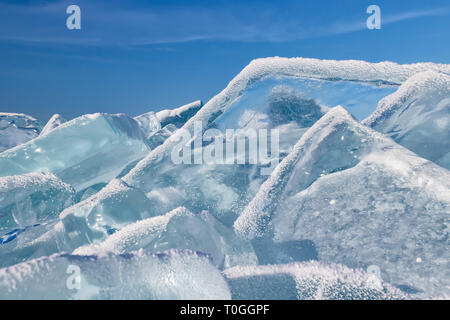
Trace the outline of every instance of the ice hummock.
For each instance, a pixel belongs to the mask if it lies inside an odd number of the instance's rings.
[[[162,214],[179,206],[184,206],[193,212],[199,212],[206,207],[210,213],[227,224],[231,224],[255,194],[261,184],[268,177],[260,171],[267,167],[267,163],[276,163],[289,153],[292,147],[305,131],[328,110],[327,106],[334,106],[338,101],[350,105],[355,101],[350,93],[360,92],[359,97],[370,97],[366,102],[375,108],[377,101],[382,97],[391,93],[396,87],[388,81],[399,80],[399,73],[408,73],[399,66],[395,77],[384,74],[381,69],[370,79],[366,77],[359,81],[348,81],[356,79],[359,74],[354,68],[349,69],[346,63],[337,62],[336,78],[332,78],[318,73],[310,74],[308,64],[317,62],[294,59],[278,64],[278,58],[276,64],[271,60],[255,61],[235,78],[226,89],[203,106],[183,127],[183,133],[177,131],[159,147],[155,149],[122,178],[127,183],[144,191]],[[280,131],[280,154],[269,157],[266,162],[255,165],[180,165],[172,163],[171,152],[187,130],[195,137],[194,127],[199,123],[203,124],[202,130],[214,129],[224,132],[228,129],[234,129],[236,134],[233,138],[245,134],[250,130],[267,129],[269,138],[272,128]],[[338,95],[345,88],[346,95]],[[383,85],[378,83],[383,80]],[[248,148],[244,151],[248,154]]]
[[[314,242],[320,260],[336,262],[354,268],[366,268],[371,265],[379,266],[384,279],[392,284],[407,287],[424,296],[440,295],[446,292],[448,284],[447,267],[450,257],[446,248],[448,244],[446,226],[450,209],[450,172],[418,156],[375,131],[358,123],[343,108],[337,107],[330,111],[301,138],[290,155],[279,165],[238,219],[234,225],[238,233],[251,239],[257,237],[272,237],[274,242],[281,242],[307,239]]]
[[[383,281],[375,273],[368,273],[358,269],[354,270],[341,265],[310,261],[312,262],[294,263],[281,265],[259,266],[239,266],[225,270],[224,274],[229,285],[233,299],[240,300],[350,300],[378,300],[407,299],[407,295],[398,289]]]
[[[57,299],[112,299],[116,300],[125,299],[194,299],[201,300],[214,299],[225,300],[230,299],[230,293],[226,282],[221,274],[210,262],[208,256],[190,251],[172,251],[155,255],[142,250],[130,253],[121,255],[109,254],[88,256],[64,254],[58,254],[29,261],[6,268],[0,270],[0,299]]]
[[[0,154],[0,176],[23,174],[33,172],[52,172],[64,181],[72,186],[78,191],[101,182],[107,182],[114,178],[129,164],[144,157],[150,150],[136,121],[125,115],[112,115],[96,113],[98,114],[85,115],[67,122],[46,134]]]
[[[8,113],[0,112],[0,152],[7,150],[16,146],[24,143],[38,136],[42,129],[42,124],[36,119],[28,115],[17,113]]]
[[[312,59],[296,59],[272,58],[255,60],[233,79],[223,91],[209,101],[192,117],[185,124],[182,131],[178,130],[161,145],[153,150],[130,171],[123,179],[127,183],[143,190],[161,210],[161,214],[183,205],[189,210],[198,212],[207,207],[209,212],[228,224],[232,223],[253,197],[267,176],[261,174],[261,166],[216,166],[174,165],[171,160],[171,152],[183,137],[186,130],[196,137],[195,126],[201,123],[204,131],[210,128],[222,129],[229,128],[242,131],[259,128],[272,129],[276,127],[280,130],[280,136],[288,140],[280,142],[280,158],[274,157],[269,159],[271,163],[281,160],[308,127],[303,127],[296,117],[301,116],[287,113],[282,124],[276,121],[280,119],[270,112],[270,96],[275,86],[286,85],[294,89],[294,97],[301,97],[294,102],[301,106],[317,106],[322,110],[328,106],[332,107],[342,100],[338,93],[339,86],[357,82],[374,88],[398,85],[415,73],[431,69],[450,73],[448,65],[425,64],[399,65],[392,63],[382,63],[374,64],[358,61],[323,61]],[[326,81],[334,91],[333,99],[327,99],[327,106],[319,101],[326,95],[323,90],[309,90],[315,80]],[[305,81],[297,81],[295,86],[291,83],[293,78]],[[371,103],[376,107],[377,99],[373,99]],[[343,99],[350,105],[352,99]],[[254,93],[263,92],[262,96]],[[376,94],[372,97],[382,98]],[[312,112],[317,117],[318,112]]]
[[[380,101],[378,107],[371,116],[365,119],[363,123],[389,136],[402,145],[422,156],[450,170],[450,75],[433,71],[428,71],[411,76],[396,92]]]
[[[206,211],[199,214],[194,214],[184,208],[180,207],[164,215],[143,220],[128,225],[107,238],[103,242],[82,247],[75,250],[73,254],[87,255],[108,252],[119,254],[127,253],[141,248],[155,253],[173,249],[188,249],[209,254],[215,265],[221,268],[226,268],[239,265],[257,264],[257,259],[251,244],[247,240],[241,239],[230,229],[223,225]]]
[[[71,186],[63,182],[53,174],[49,173],[31,173],[22,175],[0,177],[0,230],[5,231],[14,228],[19,228],[45,222],[49,220],[56,219],[61,211],[65,208],[73,204],[75,192]]]
[[[47,134],[54,129],[64,123],[68,121],[59,114],[54,114],[49,120],[41,131],[40,136],[43,136]]]

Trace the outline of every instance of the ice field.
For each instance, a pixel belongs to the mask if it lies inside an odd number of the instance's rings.
[[[174,109],[146,113],[135,117],[124,114],[88,114],[69,120],[56,113],[46,125],[28,115],[0,113],[0,299],[426,299],[450,296],[450,65],[427,63],[401,65],[391,62],[338,61],[297,58],[267,58],[254,60],[233,79],[224,90],[207,102],[196,101]],[[223,162],[175,163],[174,149],[188,146],[193,160],[212,150],[215,158],[224,150]],[[252,132],[268,132],[264,162],[251,162],[251,140],[245,139]],[[243,138],[245,143],[228,154],[229,142]],[[278,153],[272,147],[277,141]]]

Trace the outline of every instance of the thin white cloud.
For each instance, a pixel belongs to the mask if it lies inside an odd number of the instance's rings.
[[[341,21],[335,22],[329,26],[320,29],[312,32],[309,35],[309,37],[327,36],[355,32],[365,30],[367,29],[366,24],[366,20],[362,19],[363,20],[349,22]],[[382,27],[388,25],[399,22],[423,17],[436,16],[444,16],[449,14],[450,8],[441,8],[439,9],[430,10],[414,11],[406,12],[394,14],[383,15],[383,11],[381,20],[382,24]]]
[[[413,11],[391,15],[386,16],[383,20],[384,25],[385,24],[389,24],[402,21],[407,20],[423,17],[436,16],[444,16],[449,14],[450,10],[450,8],[438,8],[440,9],[436,9],[417,11]]]
[[[324,21],[317,21],[306,16],[298,17],[276,8],[272,5],[263,5],[253,6],[242,4],[221,8],[193,7],[187,5],[168,8],[159,7],[138,11],[128,10],[122,11],[114,7],[99,7],[99,3],[87,2],[81,5],[82,12],[88,12],[85,27],[77,34],[65,30],[62,17],[64,6],[63,1],[45,5],[29,6],[25,10],[16,6],[0,5],[0,40],[6,40],[55,43],[60,44],[111,45],[128,46],[179,43],[203,40],[221,40],[245,42],[284,42],[356,32],[365,29],[367,16],[362,12],[360,20],[335,20],[324,24]],[[394,14],[382,14],[382,27],[390,24],[422,17],[445,15],[449,14],[449,7],[429,10],[402,12]],[[9,25],[2,26],[2,14],[7,15],[18,15],[16,21],[5,19]],[[37,28],[34,21],[40,21]]]

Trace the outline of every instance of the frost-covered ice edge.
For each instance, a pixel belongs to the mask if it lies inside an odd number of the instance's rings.
[[[134,118],[123,115],[93,114],[67,121],[55,114],[44,127],[35,118],[18,114],[0,114],[0,143],[6,150],[0,154],[0,295],[2,299],[231,299],[405,299],[445,297],[449,295],[450,280],[448,230],[450,207],[449,139],[450,109],[450,65],[427,63],[404,65],[388,62],[338,61],[279,57],[254,60],[220,93],[205,104],[197,101],[173,110],[147,113]],[[268,177],[259,174],[260,165],[175,165],[169,156],[184,130],[193,133],[196,122],[206,129],[277,129],[283,137],[279,164]],[[348,112],[360,103],[372,106],[374,112],[361,123]]]

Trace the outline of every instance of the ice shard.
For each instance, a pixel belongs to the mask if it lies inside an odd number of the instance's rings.
[[[46,135],[47,134],[54,129],[64,123],[68,121],[59,114],[54,114],[49,120],[41,131],[40,136]]]
[[[397,142],[421,156],[450,170],[450,75],[433,71],[428,71],[415,75],[406,81],[396,92],[380,101],[378,107],[371,116],[365,119],[363,123],[389,136]]]
[[[140,115],[134,118],[139,125],[146,138],[147,139],[148,139],[156,132],[161,129],[161,125],[159,121],[154,112],[150,111],[150,112]]]
[[[178,129],[182,127],[203,105],[202,101],[198,100],[174,109],[168,109],[162,110],[156,113],[149,112],[134,118],[139,123],[147,138],[149,144],[152,149],[160,145]]]
[[[35,172],[52,172],[64,181],[72,186],[78,191],[101,182],[107,182],[116,177],[128,164],[145,156],[150,150],[136,121],[125,115],[92,114],[79,117],[61,125],[47,134],[0,154],[0,176],[14,175]]]

